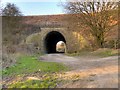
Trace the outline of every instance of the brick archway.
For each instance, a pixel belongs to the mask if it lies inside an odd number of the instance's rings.
[[[71,52],[69,53],[74,52],[78,50],[76,43],[76,38],[74,37],[72,32],[70,30],[69,33],[67,28],[41,28],[40,37],[41,37],[40,40],[40,49],[41,53],[50,53],[57,53],[55,52],[57,51],[52,49],[54,51],[51,52],[51,49],[50,51],[50,52],[48,51],[50,50],[46,50],[49,48],[46,48],[46,44],[47,45],[45,41],[46,41],[46,37],[50,37],[48,36],[51,35],[51,37],[53,33],[51,32],[55,32],[60,33],[58,34],[57,35],[61,37],[61,39],[57,39],[57,41],[64,41],[66,45],[66,47],[65,51],[66,49],[65,53],[69,52]],[[56,35],[56,33],[53,35],[53,36]],[[54,48],[55,49],[55,46],[53,46]],[[54,43],[56,42],[52,43],[55,45]],[[58,36],[54,36],[56,37]]]
[[[58,53],[56,50],[56,46],[57,42],[62,41],[66,43],[66,41],[64,37],[60,32],[56,31],[52,31],[48,33],[45,38],[44,41],[45,52],[48,53]]]

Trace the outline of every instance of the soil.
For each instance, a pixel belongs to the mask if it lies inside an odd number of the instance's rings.
[[[118,88],[118,56],[114,56],[106,57],[102,58],[88,55],[89,56],[76,56],[78,57],[67,56],[63,54],[45,54],[47,55],[40,56],[39,59],[40,60],[47,62],[57,62],[62,63],[68,66],[69,66],[70,70],[66,72],[63,74],[59,75],[63,82],[62,82],[56,87],[61,88]]]

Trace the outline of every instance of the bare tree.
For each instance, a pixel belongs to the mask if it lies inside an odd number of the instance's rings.
[[[20,40],[16,40],[20,37],[17,37],[21,35],[19,35],[20,33],[18,32],[22,31],[20,29],[21,23],[22,17],[21,19],[22,14],[19,9],[16,5],[11,3],[7,3],[6,5],[2,10],[2,25],[3,39],[3,44],[11,44],[9,43],[14,44],[16,43]]]
[[[63,5],[65,9],[68,14],[78,14],[76,15],[78,20],[77,21],[79,20],[79,25],[83,25],[88,27],[91,34],[92,34],[96,41],[98,46],[101,48],[104,47],[105,38],[105,34],[115,25],[116,25],[115,20],[116,22],[118,18],[116,18],[118,6],[116,2],[107,2],[103,0],[100,0],[96,2],[95,0],[94,0],[91,2],[77,0],[75,1],[68,1],[65,3]]]
[[[2,16],[21,16],[22,14],[19,9],[16,5],[11,3],[7,3],[6,7],[2,10]]]

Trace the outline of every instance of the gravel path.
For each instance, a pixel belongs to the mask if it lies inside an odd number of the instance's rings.
[[[65,76],[71,77],[69,76],[79,75],[81,78],[73,82],[69,82],[64,84],[65,85],[61,85],[58,87],[67,88],[118,88],[118,56],[114,56],[102,58],[91,56],[87,56],[73,57],[67,56],[63,54],[48,54],[41,56],[39,59],[46,62],[57,62],[62,63],[70,67],[70,71],[66,72],[65,71]]]

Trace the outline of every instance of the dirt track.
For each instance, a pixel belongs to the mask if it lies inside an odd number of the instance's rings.
[[[66,83],[60,85],[57,87],[68,88],[118,88],[118,56],[114,56],[102,58],[98,57],[90,56],[85,56],[73,57],[67,56],[63,54],[48,54],[43,56],[42,57],[41,55],[40,60],[44,61],[53,62],[57,62],[62,63],[70,67],[70,71],[66,72],[65,73],[65,74],[60,77],[64,78],[67,77],[67,80],[72,78],[69,77],[73,77],[73,78],[77,76],[77,79],[73,81],[73,80],[70,81]]]

